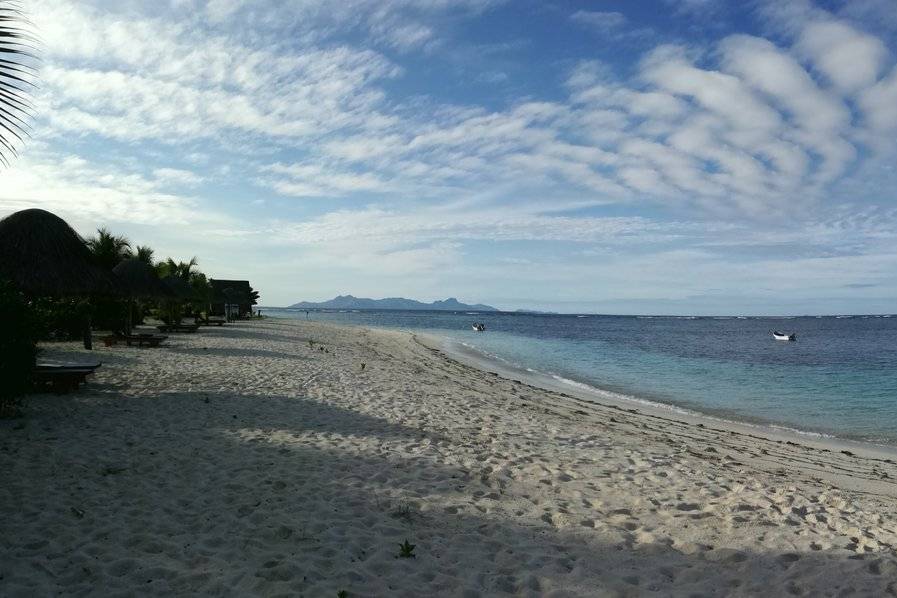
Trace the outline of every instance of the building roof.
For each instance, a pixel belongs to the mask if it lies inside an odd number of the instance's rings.
[[[244,280],[230,280],[210,279],[213,297],[213,303],[226,303],[247,304],[251,303],[250,295],[251,291],[251,287],[249,282]]]

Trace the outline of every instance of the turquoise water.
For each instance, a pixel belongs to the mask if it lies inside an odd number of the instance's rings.
[[[367,312],[311,312],[310,319],[361,325],[428,332],[456,341],[512,366],[551,376],[564,383],[584,385],[633,397],[736,420],[777,425],[806,432],[897,445],[897,317],[701,318],[487,314],[371,311]],[[774,329],[798,332],[798,342],[775,341],[770,332]],[[268,315],[305,318],[305,312],[265,309]],[[473,321],[485,321],[489,330],[478,334],[469,328]]]

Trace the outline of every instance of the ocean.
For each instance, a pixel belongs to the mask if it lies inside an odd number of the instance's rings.
[[[805,434],[827,436],[897,446],[897,316],[843,316],[794,318],[623,316],[411,311],[311,311],[308,317],[312,320],[428,333],[445,339],[450,346],[478,354],[482,360],[525,372],[547,376],[561,384],[604,392],[632,402],[648,402],[735,421],[779,427]],[[306,319],[305,310],[262,308],[265,316]],[[771,330],[797,332],[797,342],[775,341]],[[470,329],[473,322],[485,322],[488,330],[479,333]]]

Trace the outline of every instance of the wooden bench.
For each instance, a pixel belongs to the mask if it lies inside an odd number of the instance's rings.
[[[35,389],[39,391],[49,390],[57,394],[64,394],[70,391],[78,389],[79,385],[86,382],[86,378],[96,370],[102,364],[69,364],[65,365],[54,363],[38,363],[32,370],[32,379]]]

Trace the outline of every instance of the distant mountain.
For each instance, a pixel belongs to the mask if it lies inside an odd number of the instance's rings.
[[[431,303],[424,303],[414,300],[402,298],[389,298],[381,299],[357,298],[350,295],[336,297],[332,300],[321,302],[299,302],[288,307],[300,309],[370,309],[393,310],[433,310],[456,311],[500,311],[495,308],[487,305],[477,304],[471,305],[462,303],[453,297],[445,300]]]

